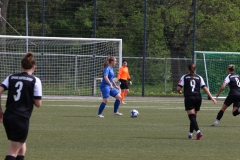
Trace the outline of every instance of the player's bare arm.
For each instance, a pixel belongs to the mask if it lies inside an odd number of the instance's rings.
[[[34,99],[34,105],[39,108],[39,106],[40,108],[42,104],[42,100],[40,99]]]
[[[179,94],[182,94],[181,88],[183,87],[177,86],[177,90]]]
[[[205,92],[213,102],[215,104],[217,104],[217,102],[213,97],[208,88],[206,87],[207,86],[203,87],[203,89]]]
[[[226,85],[227,84],[223,83],[216,96],[217,98],[219,96],[221,92],[225,89]]]

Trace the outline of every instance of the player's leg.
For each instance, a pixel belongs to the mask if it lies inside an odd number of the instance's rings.
[[[192,139],[193,135],[194,127],[193,128],[193,124],[190,120],[190,124],[188,138],[191,139]]]
[[[125,89],[121,89],[121,100],[120,101],[122,105],[123,103],[123,102],[125,94],[124,91],[125,93]]]
[[[17,160],[23,160],[26,152],[26,142],[25,142],[27,138],[29,127],[29,119],[19,115],[6,111],[6,113],[4,119],[4,126],[9,140],[11,140],[7,155],[5,159],[6,160],[16,159]]]
[[[233,108],[232,112],[233,116],[236,116],[240,114],[240,101],[237,99],[233,104]]]
[[[199,129],[195,129],[197,134],[196,139],[196,140],[200,140],[200,139],[203,135],[200,130],[198,126],[197,119],[197,114],[200,110],[200,109],[202,102],[202,97],[201,96],[197,96],[195,97],[196,101],[194,105],[195,105],[195,114],[196,124],[198,128]]]
[[[124,97],[129,93],[129,89],[125,89],[124,92]]]
[[[16,156],[16,160],[23,160],[27,149],[26,146],[26,142],[24,142],[21,148],[18,153],[17,158]]]
[[[103,101],[101,103],[98,110],[98,117],[100,118],[104,118],[104,115],[103,117],[102,113],[105,107],[108,102],[108,99],[110,95],[110,87],[106,86],[104,87],[99,88],[101,89]]]
[[[10,147],[9,147],[7,155],[5,159],[6,160],[10,159],[8,158],[11,157],[17,157],[18,154],[21,149],[24,145],[24,143],[22,142],[17,142],[11,141],[10,143]]]
[[[185,97],[184,104],[185,102],[185,110],[187,111],[188,117],[190,121],[190,127],[189,134],[187,135],[192,135],[193,129],[198,133],[196,134],[201,134],[200,130],[199,129],[198,124],[196,120],[196,115],[197,111],[195,109],[196,107],[195,107],[197,103],[196,102],[200,103],[196,100],[198,100],[196,97],[192,96],[189,97]],[[200,107],[197,106],[197,110],[199,110]]]
[[[126,90],[128,89],[127,80],[123,80],[122,79],[121,84],[120,86],[122,90],[121,91],[121,101],[120,99],[121,104],[126,104],[124,101],[124,99],[126,95],[128,92]]]
[[[120,101],[122,97],[121,96],[118,91],[114,88],[110,91],[110,95],[116,99],[114,103],[114,115],[122,116],[123,114],[119,112],[118,111],[120,105]]]
[[[124,98],[124,84],[122,83],[124,83],[122,79],[120,79],[120,87],[121,91],[120,95],[121,95],[120,103],[122,103]]]
[[[104,116],[103,117],[102,113],[108,101],[108,98],[103,98],[103,100],[100,105],[99,108],[98,113],[98,117],[103,118]]]
[[[187,111],[188,117],[190,121],[190,128],[189,135],[192,135],[193,129],[196,131],[197,135],[196,140],[200,140],[200,139],[203,135],[200,130],[196,119],[197,113],[200,109],[201,104],[202,102],[202,98],[198,96],[192,96],[188,97],[185,97],[185,110]]]
[[[199,127],[197,122],[195,113],[195,109],[190,109],[192,110],[187,110],[187,113],[190,121],[193,128],[196,132],[197,134],[201,134]]]
[[[211,126],[217,126],[219,122],[223,116],[223,115],[225,111],[228,107],[226,104],[223,104],[221,109],[218,113],[215,121]]]
[[[222,107],[218,113],[215,121],[212,125],[211,123],[211,126],[216,126],[220,123],[219,122],[223,116],[223,115],[225,111],[228,107],[229,106],[233,103],[232,99],[229,95],[225,100],[222,106]]]

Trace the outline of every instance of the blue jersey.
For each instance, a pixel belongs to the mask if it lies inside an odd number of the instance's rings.
[[[108,66],[107,65],[104,69],[103,74],[103,79],[101,85],[108,85],[109,87],[109,85],[104,78],[104,76],[108,76],[109,81],[112,83],[113,82],[114,74],[113,68],[112,68]]]

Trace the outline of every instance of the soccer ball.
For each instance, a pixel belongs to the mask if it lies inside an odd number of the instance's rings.
[[[137,118],[139,116],[139,112],[135,109],[134,109],[130,111],[130,116],[133,118]]]

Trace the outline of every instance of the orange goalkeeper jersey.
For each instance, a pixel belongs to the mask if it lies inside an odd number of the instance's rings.
[[[118,79],[121,79],[126,80],[130,79],[129,70],[128,72],[128,67],[124,66],[122,66],[119,70],[118,75]]]

